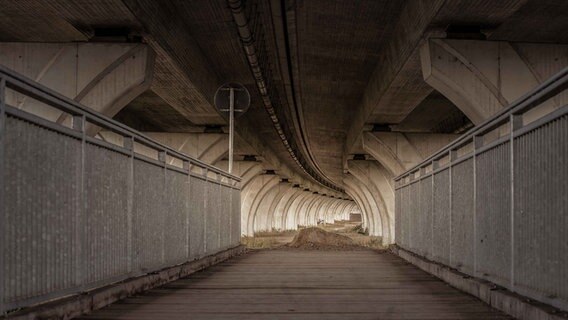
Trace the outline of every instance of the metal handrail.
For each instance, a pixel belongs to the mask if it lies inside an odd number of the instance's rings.
[[[57,109],[74,116],[84,116],[86,121],[105,128],[119,134],[124,137],[133,139],[135,141],[162,152],[221,175],[232,180],[239,182],[241,181],[240,177],[230,174],[227,172],[204,162],[200,160],[179,152],[145,135],[140,132],[87,107],[82,105],[76,101],[60,94],[51,89],[24,76],[0,64],[0,79],[4,79],[7,87],[37,100]]]
[[[507,107],[478,125],[472,128],[455,140],[410,169],[395,177],[393,181],[398,181],[404,178],[423,167],[427,166],[437,159],[445,157],[451,151],[463,146],[472,140],[476,136],[487,132],[497,127],[510,119],[510,117],[527,111],[537,107],[541,103],[549,99],[568,88],[568,67],[566,67],[544,82],[531,91],[522,96],[513,102]]]

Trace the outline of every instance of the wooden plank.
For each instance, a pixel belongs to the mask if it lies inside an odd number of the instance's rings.
[[[357,251],[325,251],[272,250],[257,252],[238,257],[193,275],[120,302],[83,317],[85,319],[247,319],[510,319],[503,314],[491,308],[477,299],[461,292],[393,255],[369,250]]]

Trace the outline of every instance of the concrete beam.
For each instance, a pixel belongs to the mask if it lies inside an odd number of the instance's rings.
[[[396,176],[411,168],[458,137],[460,135],[448,134],[396,133],[385,132],[365,132],[362,137],[362,143],[363,149],[388,170],[391,176]]]
[[[228,134],[222,133],[176,133],[154,132],[145,132],[144,134],[155,140],[168,146],[180,152],[196,158],[206,163],[214,165],[222,159],[228,154]]]
[[[394,28],[391,40],[379,54],[377,67],[373,72],[363,96],[362,103],[356,108],[351,125],[347,133],[344,156],[348,155],[363,130],[371,115],[380,104],[382,97],[390,90],[394,90],[401,85],[394,85],[399,77],[403,76],[404,67],[417,49],[428,31],[430,25],[445,1],[441,0],[417,0],[406,3]],[[345,157],[344,166],[348,165]]]
[[[568,64],[568,45],[515,43],[496,41],[439,39],[429,39],[421,48],[421,61],[424,80],[454,103],[474,124],[478,124],[504,108],[523,95],[531,90],[563,68]],[[563,94],[545,103],[539,114],[547,113],[556,108],[565,104],[568,100],[568,94]]]
[[[104,43],[0,43],[0,61],[7,67],[30,78],[55,91],[111,118],[136,97],[149,88],[152,82],[154,63],[154,53],[146,44]],[[27,98],[13,91],[7,91],[6,102],[15,107],[49,120],[66,125],[71,125],[71,117],[38,101]],[[88,134],[93,135],[99,130],[90,125],[87,129]]]

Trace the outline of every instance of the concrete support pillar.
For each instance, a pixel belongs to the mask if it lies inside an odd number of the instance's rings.
[[[3,65],[36,81],[57,92],[109,117],[113,116],[136,97],[151,86],[155,56],[152,50],[146,44],[102,43],[0,43],[0,60]],[[71,118],[61,112],[35,100],[27,98],[11,90],[6,97],[8,104],[54,122],[70,125]],[[93,135],[98,131],[96,127],[92,126],[87,129],[89,134]]]
[[[392,178],[411,168],[432,154],[458,137],[460,135],[447,134],[399,133],[385,132],[365,132],[362,137],[362,143],[364,150],[378,162],[370,161],[348,161],[348,170],[360,184],[360,188],[363,193],[360,197],[363,201],[368,198],[371,203],[363,205],[366,209],[361,208],[362,212],[369,211],[366,215],[380,216],[383,223],[382,235],[384,243],[391,243],[394,239],[394,190]],[[371,195],[367,197],[363,195]],[[377,211],[373,211],[375,207]]]
[[[393,243],[394,237],[395,210],[394,205],[394,191],[389,174],[384,168],[374,161],[358,161],[350,160],[348,163],[350,173],[357,179],[364,189],[368,189],[367,195],[372,198],[371,202],[375,203],[377,211],[372,212],[373,216],[379,216],[381,222],[381,233],[385,244]]]
[[[369,235],[374,236],[379,236],[389,238],[390,234],[389,233],[385,234],[386,229],[388,233],[388,221],[384,221],[384,219],[387,215],[382,207],[380,203],[372,192],[368,185],[353,175],[348,175],[344,180],[345,183],[349,184],[350,189],[356,192],[366,208],[366,217],[368,222],[367,225],[369,231]]]
[[[423,46],[420,51],[423,76],[426,82],[444,95],[463,111],[474,124],[478,124],[502,109],[568,65],[568,45],[519,43],[513,43],[497,41],[464,40],[442,39],[430,39]],[[553,99],[543,106],[539,113],[543,114],[568,102],[568,94],[566,93]]]

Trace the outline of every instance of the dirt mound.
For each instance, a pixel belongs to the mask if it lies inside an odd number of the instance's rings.
[[[352,239],[346,236],[329,232],[319,228],[312,227],[310,228],[302,229],[287,246],[293,248],[319,250],[351,250],[361,248],[355,244]]]

